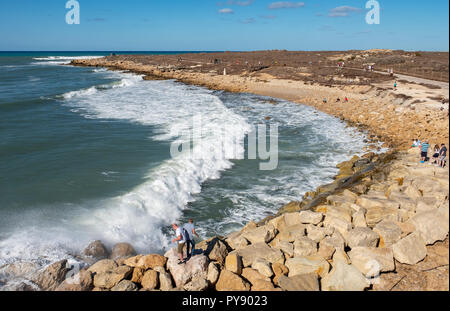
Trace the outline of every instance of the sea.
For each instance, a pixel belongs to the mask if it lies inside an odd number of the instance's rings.
[[[192,217],[201,240],[218,235],[223,236],[237,230],[250,221],[257,221],[275,213],[285,204],[302,198],[305,193],[331,181],[338,172],[337,164],[365,151],[368,143],[366,135],[338,119],[307,106],[278,99],[250,94],[215,91],[174,81],[144,81],[142,76],[126,72],[70,66],[71,60],[106,56],[108,52],[1,52],[0,57],[0,268],[12,263],[29,262],[42,267],[62,259],[80,260],[78,255],[91,241],[100,240],[108,247],[120,242],[128,242],[140,253],[163,253],[176,245],[171,242],[173,235],[171,223],[183,224]],[[278,147],[276,168],[262,171],[260,163],[269,163],[259,152],[248,152],[253,143],[249,134],[265,126],[266,131],[255,136],[258,144],[269,150],[273,141]],[[179,142],[188,142],[190,152],[180,152]],[[193,137],[202,138],[200,143],[193,143]],[[203,126],[198,130],[198,119]]]

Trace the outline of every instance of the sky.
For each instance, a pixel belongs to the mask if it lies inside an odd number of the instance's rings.
[[[449,51],[449,0],[420,1],[416,0],[378,0],[380,7],[380,24],[366,24],[366,0],[313,0],[291,1],[261,0],[129,0],[125,1],[101,0],[78,0],[80,7],[80,24],[66,24],[66,14],[71,10],[66,8],[66,0],[0,0],[0,51],[245,51],[275,49],[298,50],[339,50],[379,48],[430,51]]]

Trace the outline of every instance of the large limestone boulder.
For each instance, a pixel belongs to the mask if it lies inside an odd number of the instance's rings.
[[[228,249],[226,245],[220,238],[216,237],[215,237],[208,240],[202,242],[196,245],[197,248],[202,249],[203,249],[203,254],[209,258],[210,260],[218,262],[220,266],[224,266],[223,265],[228,254]],[[249,228],[245,229],[248,230],[252,230]]]
[[[291,243],[286,241],[282,241],[277,238],[274,239],[274,240],[269,243],[269,245],[273,248],[280,249],[284,254],[286,258],[290,258],[294,256],[294,245]]]
[[[369,280],[353,265],[349,265],[343,261],[339,260],[334,263],[333,268],[330,273],[322,278],[321,282],[321,286],[323,291],[362,291],[370,286]]]
[[[351,220],[349,221],[334,216],[330,216],[327,214],[324,221],[324,226],[326,227],[333,228],[338,231],[345,237],[347,234],[352,228]]]
[[[288,291],[319,291],[319,281],[317,273],[309,273],[307,274],[303,274],[290,277],[287,277],[283,275],[278,278],[278,284],[283,290]]]
[[[351,219],[352,209],[348,207],[347,206],[347,205],[343,206],[328,206],[327,208],[326,217],[333,217],[344,220],[351,223],[352,217]]]
[[[297,239],[302,237],[306,235],[305,234],[306,226],[303,224],[297,224],[299,225],[295,225],[287,227],[280,231],[276,238],[278,238],[280,241],[293,242]]]
[[[145,269],[154,269],[157,267],[165,267],[166,261],[167,263],[167,258],[163,256],[155,254],[151,254],[151,255],[144,256],[140,259],[138,263],[138,267],[142,267]]]
[[[110,259],[117,260],[119,259],[131,257],[136,255],[136,252],[132,246],[128,243],[119,243],[115,245],[114,245],[112,250],[111,252]]]
[[[248,230],[241,235],[252,244],[261,243],[268,243],[273,240],[273,239],[279,231],[271,224],[270,224],[256,228],[252,230]]]
[[[279,263],[276,263],[272,264],[272,269],[274,273],[275,277],[274,275],[273,281],[275,285],[278,285],[278,280],[282,275],[287,276],[289,272],[289,269],[284,265]]]
[[[365,218],[366,210],[362,208],[361,209],[355,212],[352,217],[353,226],[356,227],[367,227],[367,223]]]
[[[438,209],[434,209],[436,210],[418,214],[413,217],[409,222],[415,226],[416,230],[422,237],[427,245],[431,245],[438,241],[443,241],[447,237],[449,230],[449,224],[444,217],[440,214]]]
[[[168,258],[167,263],[167,268],[170,272],[173,278],[177,288],[181,288],[190,281],[196,276],[202,277],[206,279],[208,271],[209,261],[208,257],[202,254],[193,256],[189,261],[182,265],[178,264],[179,258],[176,249],[170,249],[164,256]]]
[[[402,230],[397,224],[397,222],[395,222],[388,220],[384,220],[376,225],[373,230],[375,232],[379,235],[380,238],[379,247],[390,247],[401,239],[402,235]]]
[[[95,274],[99,274],[114,270],[114,269],[118,267],[117,263],[113,260],[109,259],[105,259],[97,262],[95,264],[88,268],[88,271]]]
[[[298,257],[311,256],[316,255],[318,250],[317,247],[317,243],[309,238],[307,237],[302,237],[294,242],[294,257]]]
[[[278,262],[283,264],[285,260],[284,255],[281,250],[272,248],[264,243],[256,243],[258,244],[253,244],[246,247],[242,249],[231,252],[235,253],[242,257],[243,267],[250,267],[254,263],[256,259],[261,258],[265,259],[272,264]]]
[[[239,276],[227,270],[222,270],[218,281],[216,285],[216,290],[219,291],[249,291],[250,289],[250,284]]]
[[[211,262],[208,267],[207,281],[212,285],[214,286],[217,282],[220,274],[220,271],[218,267],[215,263]]]
[[[382,272],[390,272],[395,270],[395,265],[392,248],[361,247],[355,247],[347,254],[350,258],[352,264],[362,273],[367,277],[376,277]]]
[[[372,208],[367,209],[366,217],[366,221],[368,226],[373,228],[374,226],[383,220],[399,221],[399,211],[401,211],[397,208],[391,207],[374,207]],[[385,200],[388,202],[390,201]]]
[[[132,268],[127,266],[120,266],[111,271],[108,271],[103,273],[95,274],[94,279],[94,286],[99,288],[110,289],[117,285],[119,282],[131,276],[132,272]]]
[[[378,234],[367,227],[357,227],[357,228],[350,230],[347,235],[347,243],[349,247],[353,249],[353,248],[361,246],[364,247],[376,247],[378,244],[379,239],[379,235]]]
[[[243,266],[242,262],[242,258],[236,253],[231,253],[226,257],[225,262],[225,269],[239,275],[242,273]]]
[[[131,279],[132,282],[139,284],[142,282],[142,279],[145,273],[146,269],[138,267],[137,267],[133,269],[133,271]]]
[[[285,264],[289,271],[289,277],[296,276],[294,275],[299,275],[311,273],[317,273],[321,277],[325,276],[329,271],[330,266],[328,262],[322,258],[317,256],[310,257],[300,257],[288,259]]]
[[[117,285],[112,288],[111,287],[111,291],[119,291],[123,292],[132,291],[137,291],[138,289],[135,283],[132,282],[128,280],[121,280]]]
[[[81,270],[80,272],[76,274],[69,278],[67,278],[54,290],[57,291],[91,291],[93,288],[93,282],[92,273],[88,271],[84,270]]]
[[[334,232],[334,227],[320,227],[312,225],[307,225],[306,229],[307,235],[308,238],[318,243],[326,237],[332,235]]]
[[[65,280],[66,274],[68,271],[67,260],[64,260],[57,262],[50,265],[42,271],[36,274],[31,280],[38,285],[42,290],[47,291],[53,291]]]
[[[262,258],[258,258],[253,262],[252,267],[252,268],[256,270],[263,275],[269,278],[271,278],[274,274],[270,263],[266,260]]]
[[[157,288],[159,284],[159,275],[157,271],[153,270],[149,270],[145,272],[141,282],[143,289],[148,290],[152,290]]]
[[[164,268],[160,266],[156,266],[154,270],[158,272],[159,276],[159,287],[161,291],[170,291],[174,288],[172,278],[170,274]]]
[[[276,289],[271,281],[260,280],[256,280],[254,284],[252,284],[251,291],[256,292],[260,292],[281,291],[281,289],[277,288]]]
[[[97,240],[92,242],[83,250],[82,255],[85,256],[91,257],[97,260],[108,258],[109,254],[106,248],[101,241]]]
[[[196,276],[190,282],[184,286],[184,289],[187,291],[195,291],[199,292],[200,291],[204,291],[208,289],[209,285],[208,281],[202,277]]]
[[[319,224],[322,220],[323,218],[323,214],[321,213],[310,211],[303,211],[299,213],[299,221],[304,224],[311,224],[315,225]]]
[[[393,245],[392,249],[393,249],[394,258],[401,263],[412,265],[417,263],[421,261],[425,258],[427,254],[427,250],[425,242],[420,234],[415,232],[402,239]]]
[[[244,268],[242,273],[241,276],[243,278],[248,281],[253,285],[257,282],[255,281],[261,280],[270,282],[270,278],[261,274],[261,273],[254,269],[250,268]]]
[[[237,236],[228,237],[226,240],[227,244],[234,250],[240,249],[246,247],[248,244],[249,246],[249,241],[242,236],[240,235],[235,235]]]

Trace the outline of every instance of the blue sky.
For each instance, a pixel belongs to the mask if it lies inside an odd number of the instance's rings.
[[[67,25],[65,21],[67,0],[0,0],[0,50],[28,50],[65,51],[98,50],[159,51],[206,50],[210,51],[279,49],[296,50],[337,50],[383,48],[411,50],[449,50],[449,0],[422,1],[414,0],[379,0],[381,8],[381,24],[369,25],[365,23],[366,0],[305,0],[299,1],[253,0],[130,0],[126,1],[98,0],[79,0],[81,20],[80,25]]]

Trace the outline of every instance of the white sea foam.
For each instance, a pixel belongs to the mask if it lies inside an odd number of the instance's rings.
[[[31,65],[56,65],[69,64],[72,60],[93,59],[104,57],[105,56],[51,56],[47,57],[39,57],[33,58],[33,60],[37,60],[39,62],[32,62]]]

